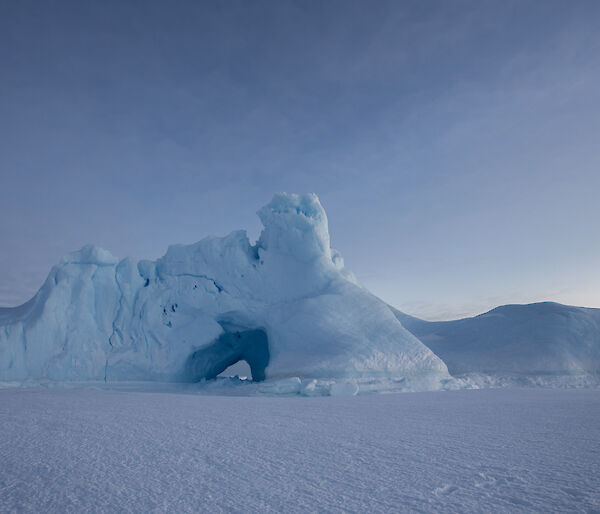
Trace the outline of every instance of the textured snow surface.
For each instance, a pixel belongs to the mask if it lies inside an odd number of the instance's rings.
[[[404,314],[392,308],[400,322],[444,361],[453,375],[472,374],[502,375],[503,379],[495,381],[501,383],[513,380],[527,382],[525,375],[537,377],[529,381],[551,385],[570,382],[556,375],[572,375],[571,383],[598,382],[597,375],[600,371],[600,309],[573,307],[550,302],[525,305],[508,305],[499,307],[476,317],[444,322],[428,322]],[[587,379],[580,375],[588,375]]]
[[[316,195],[277,194],[258,214],[265,228],[254,246],[242,230],[222,238],[210,237],[191,245],[174,245],[157,261],[118,260],[98,247],[88,246],[65,257],[51,272],[36,297],[20,307],[0,310],[0,381],[44,380],[67,381],[96,380],[114,381],[131,380],[191,382],[217,375],[240,359],[248,361],[257,378],[408,377],[431,375],[442,379],[449,377],[445,364],[399,323],[386,304],[356,284],[338,252],[330,248],[327,216]]]
[[[217,397],[182,394],[118,392],[99,390],[44,390],[0,389],[0,512],[14,512],[530,512],[591,512],[600,510],[600,393],[596,390],[571,390],[513,389],[317,398]]]

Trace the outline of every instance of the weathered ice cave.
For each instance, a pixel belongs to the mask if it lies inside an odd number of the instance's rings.
[[[250,367],[253,381],[263,381],[265,377],[265,370],[269,363],[269,350],[267,333],[262,329],[245,329],[225,328],[225,332],[212,343],[190,355],[187,364],[187,376],[192,383],[205,379],[211,379],[215,378],[229,367],[240,361],[246,361]]]

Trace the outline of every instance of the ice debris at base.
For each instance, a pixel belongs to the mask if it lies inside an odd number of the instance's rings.
[[[62,390],[79,389],[106,390],[110,391],[187,394],[205,395],[242,396],[294,396],[313,397],[336,396],[354,396],[359,394],[431,391],[450,391],[462,389],[481,389],[482,380],[478,382],[430,374],[420,376],[405,377],[317,378],[307,378],[293,377],[268,379],[258,382],[236,376],[222,377],[190,383],[137,381],[59,381],[44,379],[4,382],[0,382],[0,389],[58,389]]]
[[[156,261],[119,260],[100,248],[88,246],[67,256],[53,269],[37,295],[20,307],[0,309],[0,381],[127,381],[192,382],[217,377],[223,370],[241,360],[248,362],[255,380],[270,379],[255,388],[280,394],[297,393],[305,386],[307,394],[353,394],[369,386],[365,381],[406,381],[430,389],[451,378],[443,361],[404,328],[385,303],[357,284],[337,251],[331,249],[326,215],[316,195],[277,194],[258,214],[265,228],[254,246],[242,230],[222,238],[210,237],[191,245],[173,245]]]

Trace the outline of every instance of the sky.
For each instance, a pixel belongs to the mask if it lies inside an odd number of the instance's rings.
[[[277,192],[317,193],[328,214],[332,242],[361,283],[396,308],[426,319],[451,319],[480,313],[500,304],[551,301],[600,308],[600,201],[600,2],[594,1],[299,1],[23,1],[0,0],[0,306],[15,306],[32,297],[60,256],[93,242],[119,257],[158,258],[172,243],[188,243],[243,228],[256,240],[261,228],[255,212]]]

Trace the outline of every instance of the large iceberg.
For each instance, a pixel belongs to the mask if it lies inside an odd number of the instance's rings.
[[[330,247],[327,216],[316,195],[277,194],[258,214],[264,226],[258,241],[252,246],[245,231],[236,231],[223,238],[209,237],[191,245],[173,245],[158,261],[119,260],[100,248],[88,246],[67,256],[53,269],[37,294],[21,307],[0,309],[0,381],[38,380],[75,381],[83,380],[192,382],[213,378],[240,359],[249,363],[254,379],[350,379],[421,380],[430,385],[449,378],[447,366],[401,324],[385,303],[358,285],[344,266],[341,255]]]

